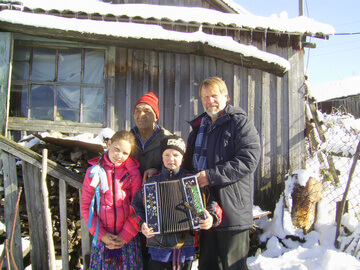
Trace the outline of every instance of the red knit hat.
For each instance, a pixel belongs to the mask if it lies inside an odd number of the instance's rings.
[[[145,94],[141,97],[139,99],[136,103],[134,107],[134,111],[136,107],[139,103],[145,103],[149,105],[152,108],[156,115],[159,120],[159,114],[158,99],[156,95],[152,92],[148,92],[150,93]]]

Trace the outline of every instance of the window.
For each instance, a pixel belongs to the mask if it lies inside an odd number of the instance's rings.
[[[105,97],[104,69],[105,61],[105,50],[101,49],[61,47],[48,47],[37,45],[29,45],[16,42],[14,48],[13,65],[11,90],[10,95],[10,117],[20,118],[30,120],[67,121],[83,123],[104,123]]]

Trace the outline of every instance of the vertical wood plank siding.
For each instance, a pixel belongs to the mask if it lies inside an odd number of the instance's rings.
[[[195,6],[200,7],[204,5],[202,0],[147,0],[146,3],[149,4],[162,5],[181,6],[190,6],[188,7]],[[142,0],[112,0],[111,2],[115,4],[118,3],[144,3],[144,1]],[[106,1],[104,0],[104,2],[109,2],[108,0]]]
[[[8,100],[8,77],[11,72],[11,65],[8,64],[12,61],[11,57],[12,39],[12,34],[7,32],[2,32],[0,35],[0,52],[1,50],[0,59],[0,116],[0,134],[5,135],[7,131],[7,120],[8,114],[7,116]]]
[[[230,103],[243,108],[254,122],[260,134],[263,148],[262,158],[256,173],[255,190],[255,202],[259,205],[268,209],[273,207],[282,190],[284,177],[289,171],[304,168],[304,133],[305,119],[303,79],[303,54],[289,47],[281,48],[275,44],[266,48],[266,50],[290,60],[293,68],[282,78],[254,69],[249,69],[209,57],[132,49],[122,48],[116,48],[115,109],[115,129],[129,129],[135,125],[132,113],[134,105],[140,96],[152,90],[159,98],[160,118],[158,123],[171,131],[187,139],[190,129],[188,121],[204,111],[198,95],[199,86],[204,79],[210,76],[218,76],[224,79],[229,89]],[[260,41],[257,46],[262,46]]]

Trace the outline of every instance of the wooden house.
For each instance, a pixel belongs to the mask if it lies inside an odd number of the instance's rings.
[[[360,77],[359,75],[353,76],[342,79],[321,84],[311,88],[310,91],[310,95],[314,98],[314,102],[320,110],[324,113],[330,114],[334,112],[348,113],[353,115],[356,119],[360,118]]]
[[[7,198],[5,210],[6,227],[10,229],[17,192],[15,157],[22,160],[25,188],[32,200],[27,201],[28,214],[34,229],[31,236],[33,253],[31,258],[33,269],[48,269],[44,218],[40,214],[42,203],[38,178],[45,173],[40,156],[13,143],[25,135],[52,130],[68,134],[89,133],[98,134],[105,126],[115,130],[131,128],[134,124],[132,113],[135,102],[142,94],[152,91],[160,98],[160,115],[159,124],[186,139],[190,130],[187,122],[203,111],[198,92],[200,83],[209,76],[218,76],[224,79],[229,89],[230,103],[243,108],[254,121],[260,135],[263,149],[261,161],[256,172],[255,191],[255,203],[265,210],[273,210],[282,189],[286,173],[305,167],[305,100],[304,47],[315,47],[306,37],[327,38],[334,32],[333,28],[305,17],[291,18],[266,18],[253,15],[230,0],[109,0],[43,1],[1,0],[0,5],[0,133],[10,139],[0,136],[0,144],[2,151],[3,175]],[[66,184],[76,187],[81,195],[81,180],[79,176],[53,162],[48,161],[48,174],[59,180],[59,189],[61,225],[61,244],[63,269],[69,269],[66,206]],[[83,269],[87,269],[90,244],[85,224],[81,225]],[[22,257],[20,229],[17,223],[15,247],[15,258]]]
[[[128,129],[135,125],[132,114],[134,104],[142,94],[152,90],[160,99],[160,115],[159,124],[186,139],[190,130],[187,122],[203,111],[198,94],[199,84],[208,76],[218,76],[224,79],[230,91],[231,104],[242,107],[254,121],[260,135],[263,149],[261,162],[256,173],[255,192],[255,203],[265,209],[272,210],[283,188],[283,181],[287,172],[305,167],[305,133],[304,48],[310,45],[306,37],[327,39],[333,32],[333,28],[304,17],[292,18],[266,18],[253,15],[230,0],[189,0],[95,1],[48,1],[40,2],[2,0],[0,4],[0,97],[2,134],[16,141],[27,134],[52,130],[72,134],[87,132],[96,134],[106,126],[115,130]]]

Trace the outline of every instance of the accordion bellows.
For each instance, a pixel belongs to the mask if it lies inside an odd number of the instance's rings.
[[[196,176],[190,176],[181,179],[161,182],[148,183],[144,185],[144,189],[146,221],[149,227],[153,228],[155,234],[159,234],[179,232],[199,229],[199,223],[201,219],[205,219],[204,206],[201,195],[200,189],[197,182]]]

